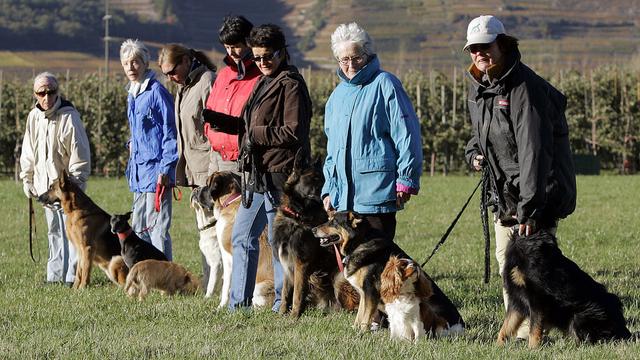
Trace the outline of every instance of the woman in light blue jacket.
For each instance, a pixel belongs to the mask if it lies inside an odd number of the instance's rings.
[[[127,111],[131,133],[129,144],[130,155],[126,173],[130,189],[134,193],[132,227],[142,238],[151,243],[165,254],[170,261],[172,258],[172,246],[169,231],[171,223],[172,204],[171,189],[175,184],[175,169],[178,158],[173,100],[171,95],[162,84],[155,79],[155,73],[149,69],[149,51],[141,41],[128,39],[121,45],[120,58],[125,73],[130,82],[128,86]]]
[[[420,176],[422,171],[422,149],[419,122],[411,103],[399,80],[393,75],[380,69],[380,62],[373,50],[372,42],[367,32],[355,23],[339,25],[331,37],[331,47],[340,67],[337,72],[340,82],[329,98],[325,110],[325,132],[328,139],[326,160],[324,166],[325,182],[322,193],[326,211],[339,210],[358,211],[369,224],[370,232],[366,237],[382,237],[392,241],[395,235],[396,220],[395,215],[412,196],[418,193]]]

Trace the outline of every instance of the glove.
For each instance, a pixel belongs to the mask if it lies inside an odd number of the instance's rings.
[[[29,183],[25,182],[24,184],[23,182],[23,189],[24,193],[27,198],[35,198],[37,197],[37,193],[35,189],[31,183]]]
[[[206,108],[202,110],[202,117],[204,121],[205,122],[209,124],[214,129],[219,129],[221,117],[218,115],[222,115],[220,113],[212,110]]]

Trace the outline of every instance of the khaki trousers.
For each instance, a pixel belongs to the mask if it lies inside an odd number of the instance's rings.
[[[503,226],[499,220],[495,220],[494,224],[496,243],[496,258],[498,262],[500,276],[503,277],[503,272],[505,264],[505,253],[508,243],[516,236],[517,226]],[[529,321],[527,318],[517,331],[517,338],[528,339],[529,335]],[[503,286],[503,298],[505,309],[506,311],[508,304],[508,295]],[[557,227],[551,228],[547,230],[554,235],[556,234]]]

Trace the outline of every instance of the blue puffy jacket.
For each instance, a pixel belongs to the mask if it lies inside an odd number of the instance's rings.
[[[322,192],[323,197],[329,195],[333,206],[338,210],[352,210],[366,214],[395,212],[399,210],[396,205],[396,193],[400,190],[415,194],[419,191],[419,180],[422,170],[422,149],[419,122],[411,103],[399,80],[393,74],[380,70],[379,58],[375,57],[350,80],[338,69],[338,75],[341,81],[331,95],[326,105],[324,129],[328,139],[327,148],[327,156],[324,166],[325,183]]]
[[[163,174],[168,175],[170,185],[175,185],[175,169],[178,158],[176,136],[177,132],[174,117],[174,108],[172,96],[163,85],[153,78],[152,73],[142,84],[142,88],[136,97],[129,92],[127,102],[127,112],[131,134],[130,143],[130,155],[126,173],[131,192],[155,192],[158,175]]]

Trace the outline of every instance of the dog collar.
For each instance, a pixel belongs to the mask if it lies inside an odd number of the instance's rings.
[[[217,224],[217,220],[215,218],[212,222],[202,227],[199,227],[198,230],[199,231],[201,232],[206,230],[210,228],[215,226]]]
[[[127,238],[132,232],[132,230],[131,228],[126,231],[122,233],[121,232],[117,233],[119,240],[123,240]]]
[[[301,215],[290,208],[286,206],[282,206],[279,208],[283,211],[282,212],[291,217],[295,219],[300,219],[301,217]]]
[[[224,208],[228,207],[231,203],[237,200],[241,197],[241,194],[239,193],[234,194],[236,195],[231,195],[228,197],[227,198],[222,205],[223,209]],[[215,223],[214,224],[215,226]]]

